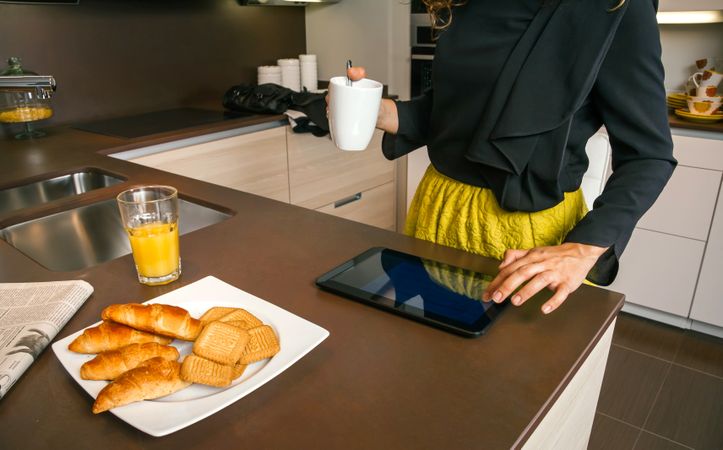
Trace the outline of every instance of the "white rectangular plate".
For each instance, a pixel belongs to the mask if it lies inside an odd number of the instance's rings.
[[[226,283],[212,276],[208,277],[146,302],[173,305],[186,309],[193,317],[198,318],[212,306],[223,306],[244,308],[272,327],[279,338],[281,351],[272,358],[249,365],[242,376],[226,388],[216,388],[195,384],[181,391],[159,399],[143,401],[112,409],[111,413],[140,430],[153,436],[163,436],[181,429],[205,418],[254,391],[293,364],[324,340],[330,332],[281,308]],[[81,330],[51,345],[53,351],[74,380],[95,399],[107,382],[80,379],[80,366],[95,356],[75,353],[68,350],[68,345],[85,330]],[[181,358],[191,353],[192,343],[174,339],[172,344],[180,350]]]

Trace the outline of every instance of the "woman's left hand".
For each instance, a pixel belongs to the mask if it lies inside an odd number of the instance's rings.
[[[527,250],[518,250],[510,249],[506,251],[504,259],[500,265],[500,272],[490,284],[483,295],[483,301],[493,301],[500,303],[512,294],[511,302],[518,306],[546,287],[555,293],[542,307],[543,313],[547,314],[553,311],[567,299],[568,295],[578,288],[599,258],[608,249],[601,247],[575,243],[564,243],[556,246],[540,247]],[[514,291],[527,282],[518,292]]]

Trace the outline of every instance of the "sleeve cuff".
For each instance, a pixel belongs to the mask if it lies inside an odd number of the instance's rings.
[[[614,281],[618,273],[619,267],[619,260],[632,234],[632,230],[629,232],[626,231],[615,237],[608,234],[607,236],[594,229],[596,225],[587,226],[584,219],[565,237],[564,242],[569,242],[604,247],[608,248],[600,257],[588,274],[586,278],[589,281],[600,286],[608,286]]]

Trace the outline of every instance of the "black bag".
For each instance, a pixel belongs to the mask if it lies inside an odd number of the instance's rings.
[[[329,133],[328,119],[326,116],[326,108],[325,93],[320,93],[299,92],[301,93],[294,92],[292,96],[292,103],[289,108],[304,113],[322,132],[314,130],[307,130],[303,127],[304,131],[310,131],[319,137]],[[295,129],[294,131],[301,132]]]
[[[293,102],[292,97],[294,91],[279,85],[270,83],[259,85],[237,85],[230,88],[223,97],[223,106],[227,109],[234,111],[248,112],[270,114],[283,114]]]
[[[260,114],[283,114],[288,108],[307,114],[308,120],[297,121],[298,126],[294,128],[294,132],[311,132],[318,136],[328,135],[329,129],[328,120],[326,116],[326,108],[325,93],[321,94],[306,92],[296,92],[279,85],[269,83],[260,85],[248,85],[242,84],[231,87],[225,94],[223,100],[223,106],[228,110],[240,112],[250,112]],[[314,126],[308,123],[313,122]]]

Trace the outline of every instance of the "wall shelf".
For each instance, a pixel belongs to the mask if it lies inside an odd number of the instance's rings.
[[[659,12],[693,11],[723,11],[723,0],[659,0]]]

